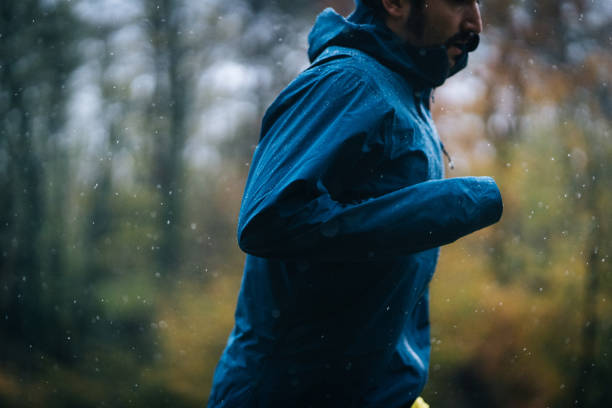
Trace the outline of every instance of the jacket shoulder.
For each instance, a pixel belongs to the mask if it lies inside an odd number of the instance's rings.
[[[316,118],[329,117],[349,113],[363,112],[367,117],[374,118],[388,114],[393,109],[387,102],[387,97],[374,79],[375,75],[365,66],[349,61],[352,57],[339,55],[314,63],[295,78],[278,96],[266,112],[262,125],[265,130],[280,117],[288,114],[295,119],[307,119],[311,122],[316,122]],[[308,111],[312,115],[305,115]]]
[[[353,48],[337,46],[330,46],[322,53],[318,57],[305,72],[314,69],[321,68],[325,70],[335,71],[360,78],[365,83],[369,85],[374,91],[378,93],[385,99],[389,99],[390,93],[399,91],[412,93],[412,85],[403,77],[383,64],[374,57],[366,52]]]

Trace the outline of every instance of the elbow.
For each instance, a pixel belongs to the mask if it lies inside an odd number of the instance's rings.
[[[260,240],[255,232],[249,227],[249,223],[245,225],[239,225],[237,233],[237,239],[239,248],[244,252],[248,254],[254,255],[258,255],[260,247],[259,249],[257,244]]]
[[[254,217],[243,223],[239,221],[237,236],[238,245],[243,252],[252,255],[262,257],[269,255],[269,249],[271,240],[269,224],[266,228],[267,223],[261,222],[261,217]]]

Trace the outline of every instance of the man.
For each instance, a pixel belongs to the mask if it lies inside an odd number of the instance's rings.
[[[429,109],[430,92],[467,64],[467,52],[476,48],[482,25],[477,0],[357,0],[355,10],[347,20],[328,8],[318,18],[309,37],[311,66],[297,77],[276,99],[264,116],[260,141],[253,159],[242,202],[238,230],[239,246],[248,254],[235,317],[235,326],[215,374],[209,407],[411,407],[426,383],[430,348],[428,305],[428,285],[434,272],[439,246],[498,221],[502,210],[501,196],[495,182],[486,176],[443,179],[442,145],[436,133]]]

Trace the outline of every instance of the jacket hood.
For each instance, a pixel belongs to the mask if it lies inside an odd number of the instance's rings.
[[[414,85],[418,87],[429,88],[440,86],[449,77],[462,69],[467,65],[468,53],[464,52],[451,69],[448,62],[448,58],[445,45],[441,45],[429,47],[415,47],[405,43],[387,27],[382,18],[360,0],[355,0],[356,7],[353,13],[346,19],[330,8],[325,9],[318,17],[308,37],[309,45],[308,56],[312,63],[328,46],[341,46],[358,49],[371,55],[383,64],[405,77],[415,81]]]

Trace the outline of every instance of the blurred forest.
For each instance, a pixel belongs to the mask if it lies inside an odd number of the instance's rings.
[[[244,258],[234,239],[238,210],[262,114],[279,91],[307,65],[306,37],[317,13],[328,5],[347,15],[353,1],[259,0],[2,0],[0,8],[0,407],[194,407],[206,404],[213,371],[231,329]],[[490,175],[496,178],[506,203],[501,223],[445,247],[432,286],[432,357],[430,379],[423,396],[434,407],[612,407],[612,229],[612,142],[611,138],[612,4],[609,0],[487,0],[482,3],[484,26],[482,41],[467,69],[436,90],[434,108],[438,130],[457,166],[447,176]]]

